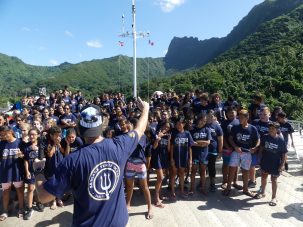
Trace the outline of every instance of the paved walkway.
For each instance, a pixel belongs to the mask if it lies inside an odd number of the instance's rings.
[[[198,193],[189,199],[185,200],[178,199],[176,203],[166,203],[166,207],[161,209],[154,207],[154,219],[150,220],[146,220],[144,216],[147,208],[144,204],[144,197],[140,190],[135,191],[130,214],[130,227],[167,226],[171,227],[178,226],[189,226],[193,227],[198,226],[242,226],[252,226],[256,227],[277,226],[282,227],[303,226],[303,178],[302,161],[299,161],[298,157],[303,157],[303,137],[295,133],[296,154],[293,149],[288,153],[289,172],[283,172],[281,177],[278,180],[278,190],[277,197],[279,201],[277,207],[270,207],[268,203],[271,197],[271,186],[269,178],[266,198],[258,200],[251,199],[236,190],[232,191],[229,197],[225,197],[221,195],[221,188],[215,193],[209,193],[206,197]],[[43,213],[36,212],[30,221],[24,221],[15,217],[14,213],[3,223],[0,222],[0,226],[10,227],[25,226],[33,226],[37,227],[52,226],[70,226],[72,218],[73,206],[70,204],[62,208],[52,211],[47,207]],[[221,178],[220,166],[223,164],[220,160],[217,164],[218,176],[218,188]],[[151,193],[154,193],[155,176],[152,174],[151,183]],[[260,184],[260,176],[257,180],[258,187]]]

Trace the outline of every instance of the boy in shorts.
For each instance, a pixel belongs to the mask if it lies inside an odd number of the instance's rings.
[[[194,194],[195,184],[195,178],[197,170],[200,166],[201,191],[204,194],[206,194],[205,185],[206,171],[206,167],[208,163],[208,158],[207,160],[208,152],[208,147],[210,143],[211,135],[211,131],[206,125],[207,120],[206,119],[206,114],[202,114],[198,117],[197,121],[197,125],[196,126],[191,132],[192,137],[196,144],[192,146],[192,161],[191,182],[191,188],[189,194],[189,195],[193,195]]]
[[[269,127],[269,134],[265,135],[261,141],[260,151],[262,152],[261,167],[262,172],[261,189],[260,193],[254,197],[258,199],[265,197],[265,191],[267,182],[267,178],[269,174],[271,175],[272,187],[272,198],[269,204],[271,206],[276,206],[277,204],[276,194],[277,190],[277,179],[282,171],[285,161],[287,150],[286,144],[283,139],[277,133],[280,127],[279,123],[272,122],[268,125]]]
[[[237,167],[240,165],[242,171],[243,185],[243,193],[251,197],[254,197],[254,193],[250,192],[248,189],[248,184],[249,172],[251,165],[252,158],[252,154],[256,151],[259,145],[260,141],[260,137],[256,127],[248,123],[249,115],[248,111],[243,109],[239,113],[239,117],[240,125],[232,127],[231,132],[229,137],[229,141],[232,146],[234,151],[231,154],[229,166],[230,166],[229,171],[228,181],[227,188],[223,191],[223,195],[229,195],[231,188],[231,183],[233,180],[236,173]]]

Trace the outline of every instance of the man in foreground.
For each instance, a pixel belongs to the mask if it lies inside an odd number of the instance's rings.
[[[56,197],[61,198],[65,192],[72,190],[74,199],[74,205],[73,226],[126,226],[128,221],[128,217],[122,184],[124,169],[127,160],[136,147],[140,138],[143,134],[147,124],[149,107],[148,103],[138,99],[138,106],[142,112],[137,126],[134,130],[113,139],[106,139],[101,136],[102,130],[102,119],[99,106],[91,105],[83,108],[80,114],[80,120],[79,125],[80,133],[87,145],[76,151],[71,154],[63,160],[56,170],[55,175],[52,179],[45,181],[44,176],[40,174],[37,178],[37,183],[38,195],[42,203],[49,202]]]

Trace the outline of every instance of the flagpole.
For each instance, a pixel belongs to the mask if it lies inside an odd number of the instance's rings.
[[[148,76],[147,74],[148,78],[148,100],[150,100],[149,91],[150,91],[149,82],[149,60],[150,60],[148,57]]]
[[[121,87],[120,74],[120,59],[121,55],[119,55],[118,60],[119,69],[118,74],[119,78],[118,79],[119,87],[118,85],[119,89],[119,92],[121,92]]]
[[[124,32],[124,16],[124,14],[122,18],[123,18],[122,22],[123,24],[123,29],[122,31],[123,33],[119,36],[124,37],[129,37],[130,35],[134,36],[133,37],[133,97],[137,98],[137,63],[136,59],[137,53],[136,54],[137,45],[136,47],[138,37],[148,37],[150,33],[148,32],[138,32],[137,34],[136,27],[136,11],[135,0],[132,0],[132,17],[133,21],[132,26],[132,35],[127,31],[128,32]]]
[[[137,74],[136,57],[136,37],[137,39],[136,30],[136,15],[135,0],[132,0],[132,9],[133,23],[132,27],[133,31],[133,94],[134,98],[137,98]]]

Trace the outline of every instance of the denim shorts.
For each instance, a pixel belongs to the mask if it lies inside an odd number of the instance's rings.
[[[232,155],[232,150],[224,149],[222,151],[223,165],[229,165],[230,159],[231,153]]]
[[[239,165],[242,169],[246,170],[249,170],[251,166],[252,157],[250,152],[244,152],[238,153],[240,152],[233,151],[230,158],[229,166],[234,167],[238,167]]]
[[[126,165],[125,176],[126,179],[129,179],[137,177],[139,179],[146,179],[147,175],[147,171],[146,164],[140,159],[130,159],[132,160],[128,160]]]

